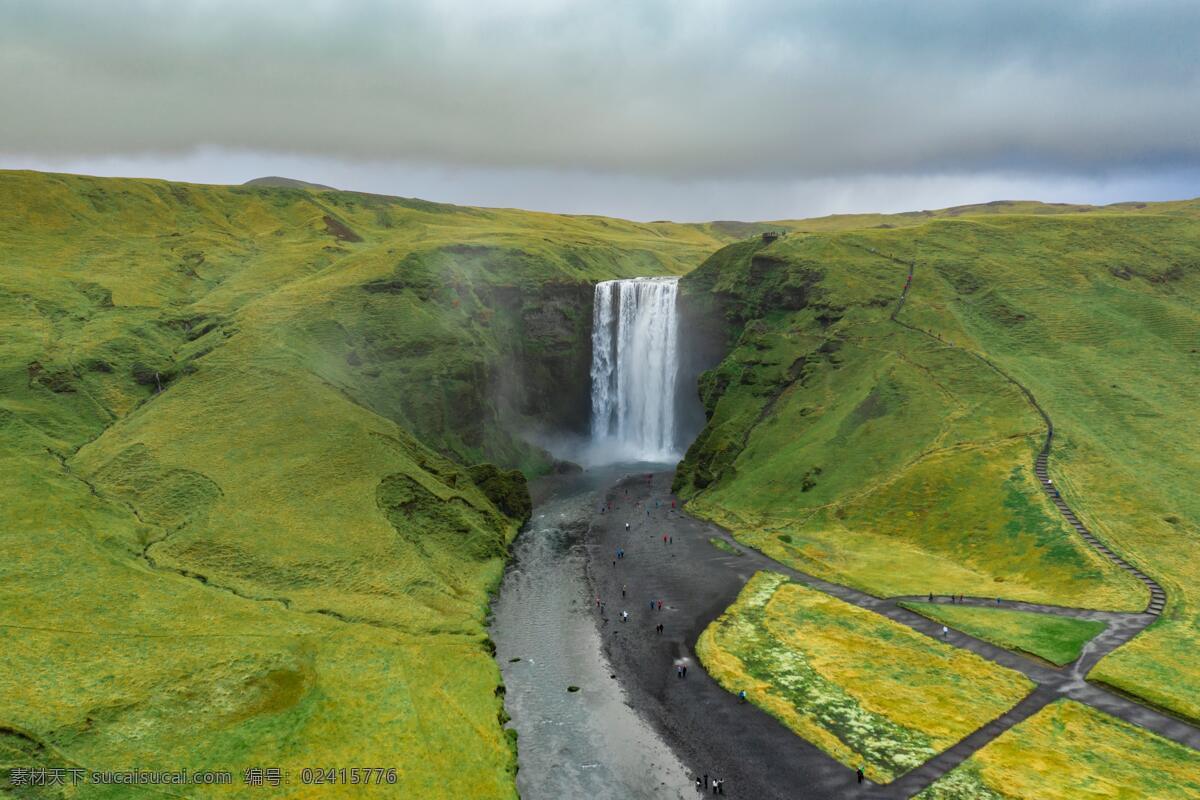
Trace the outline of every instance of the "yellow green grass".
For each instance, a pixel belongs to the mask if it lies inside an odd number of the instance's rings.
[[[970,354],[982,354],[1030,388],[1057,425],[1050,473],[1072,507],[1098,536],[1162,583],[1171,600],[1161,621],[1099,663],[1090,676],[1194,719],[1200,718],[1200,675],[1192,656],[1200,645],[1200,573],[1200,498],[1189,483],[1200,470],[1200,426],[1195,425],[1200,382],[1200,201],[1041,212],[1042,207],[930,216],[914,225],[855,229],[848,221],[776,242],[726,247],[683,281],[684,295],[711,299],[719,319],[730,320],[731,353],[701,381],[710,419],[679,470],[677,486],[693,511],[729,526],[739,540],[807,571],[883,595],[968,594],[1115,610],[1142,610],[1149,598],[1144,589],[1086,548],[1042,495],[1031,473],[1044,426],[1015,387]],[[918,266],[900,319],[936,334],[931,338],[889,322],[911,261]]]
[[[1106,628],[1104,622],[1040,613],[944,604],[907,602],[902,605],[934,620],[1005,648],[1030,654],[1060,666],[1075,661],[1085,644]]]
[[[1024,676],[963,650],[935,641],[891,620],[790,581],[776,573],[756,573],[736,602],[701,634],[696,651],[710,674],[730,692],[746,691],[748,699],[849,767],[863,766],[872,780],[889,781],[927,760],[1019,702],[1033,686]]]
[[[613,277],[685,273],[722,245],[772,226],[797,232],[766,248],[757,239],[719,251],[683,287],[722,306],[736,347],[700,387],[713,418],[679,473],[692,508],[730,525],[744,541],[814,572],[887,594],[969,593],[1109,608],[1141,607],[1145,591],[1074,539],[1028,474],[1041,426],[1014,388],[965,355],[886,321],[906,269],[878,253],[919,260],[917,278],[903,317],[996,360],[1031,387],[1057,420],[1054,479],[1097,533],[1161,580],[1173,600],[1163,621],[1101,663],[1093,675],[1191,717],[1200,716],[1196,542],[1200,534],[1195,397],[1200,396],[1197,203],[1099,208],[1019,204],[770,224],[680,225],[460,207],[367,195],[0,172],[0,602],[0,765],[77,764],[91,769],[284,767],[360,762],[399,769],[398,792],[423,796],[512,796],[514,760],[483,626],[486,600],[526,506],[521,477],[479,462],[543,471],[550,459],[519,435],[537,420],[567,416],[578,405],[564,376],[586,373],[591,283]]]
[[[1141,800],[1145,798],[1200,798],[1200,753],[1160,737],[1074,701],[1061,699],[1009,730],[917,796],[923,800],[1109,800]]]
[[[0,550],[0,768],[75,765],[92,769],[230,769],[239,777],[231,789],[197,789],[187,794],[239,794],[242,768],[371,765],[398,769],[397,794],[426,797],[512,797],[515,759],[484,625],[488,592],[500,578],[507,545],[529,507],[523,479],[483,460],[543,469],[547,456],[514,433],[530,404],[550,402],[499,386],[518,356],[544,370],[523,376],[553,387],[558,354],[590,320],[572,318],[573,298],[601,278],[686,271],[722,242],[706,228],[455,207],[365,195],[0,172]],[[327,796],[358,796],[353,786],[323,792]]]
[[[745,327],[733,352],[706,379],[713,416],[681,467],[681,491],[695,495],[688,508],[732,528],[740,540],[803,569],[885,595],[937,592],[989,595],[1001,590],[1006,597],[1061,604],[1090,604],[1105,608],[1140,608],[1144,590],[1075,538],[1037,486],[1029,468],[1042,436],[1040,420],[1012,385],[968,356],[887,321],[907,270],[841,237],[810,236],[750,253],[749,264],[775,265],[783,288],[815,281],[817,302],[787,315],[769,311]],[[771,293],[742,274],[740,263],[714,274],[688,277],[713,293],[755,292]]]

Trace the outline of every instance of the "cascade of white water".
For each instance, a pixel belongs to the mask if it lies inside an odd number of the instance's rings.
[[[650,461],[671,461],[679,458],[675,414],[675,392],[678,368],[677,278],[637,278],[598,283],[595,290],[592,342],[592,443],[609,451],[613,458]]]

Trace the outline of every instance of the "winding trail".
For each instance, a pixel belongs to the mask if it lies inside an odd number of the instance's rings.
[[[1200,750],[1200,729],[1087,681],[1085,675],[1096,661],[1134,636],[1155,618],[1152,614],[1107,612],[1002,601],[1000,608],[1101,619],[1109,626],[1088,645],[1075,663],[1059,668],[955,630],[943,640],[941,624],[900,606],[899,602],[929,598],[881,598],[801,572],[742,545],[721,527],[664,507],[645,515],[646,504],[668,496],[672,473],[631,476],[611,487],[604,498],[614,501],[613,512],[592,515],[586,541],[589,552],[587,572],[595,596],[605,599],[605,613],[596,612],[606,655],[630,697],[630,703],[675,744],[684,763],[697,774],[706,772],[728,778],[726,794],[743,797],[844,797],[905,798],[917,793],[1014,725],[1056,699],[1071,698],[1181,744]],[[887,785],[856,785],[851,771],[752,704],[741,704],[704,672],[692,649],[701,632],[733,602],[749,578],[761,569],[784,574],[792,580],[888,618],[918,632],[1022,673],[1038,686],[1027,699],[934,758]],[[712,546],[710,539],[722,539],[741,552],[738,556]],[[965,598],[963,604],[995,607],[995,598]],[[687,680],[679,681],[673,673],[676,662],[690,665]],[[663,611],[649,611],[649,599],[664,599]],[[620,622],[620,610],[629,610],[629,622]],[[661,636],[653,631],[659,621],[667,628]],[[614,558],[618,546],[626,552],[623,559]]]
[[[1063,517],[1085,541],[1089,545],[1112,563],[1133,575],[1147,587],[1150,598],[1145,612],[1153,616],[1161,615],[1167,601],[1166,593],[1158,582],[1114,552],[1084,525],[1068,505],[1048,475],[1048,462],[1055,431],[1052,419],[1033,394],[1031,390],[991,360],[976,351],[953,344],[930,332],[899,319],[899,315],[905,304],[915,270],[915,262],[906,262],[891,256],[883,256],[888,259],[908,266],[906,282],[897,304],[890,317],[891,321],[934,340],[946,347],[960,351],[980,361],[1017,388],[1042,418],[1046,428],[1046,437],[1035,461],[1034,472],[1043,490],[1055,505]]]
[[[609,489],[604,500],[614,502],[613,513],[592,515],[588,536],[588,576],[597,597],[606,598],[607,611],[597,612],[605,651],[634,706],[675,743],[688,769],[727,779],[726,794],[745,797],[833,797],[907,798],[917,794],[997,737],[1057,699],[1070,698],[1193,749],[1200,749],[1200,728],[1085,680],[1088,672],[1101,659],[1145,629],[1165,609],[1166,594],[1157,582],[1108,548],[1079,521],[1048,477],[1047,464],[1054,433],[1053,422],[1027,387],[985,357],[898,319],[911,286],[914,264],[872,251],[908,266],[908,278],[890,320],[980,360],[1020,390],[1046,423],[1047,437],[1034,465],[1040,484],[1066,520],[1095,551],[1142,581],[1151,596],[1145,612],[1127,614],[1002,600],[1001,608],[1105,621],[1106,629],[1086,645],[1076,661],[1060,669],[955,630],[947,639],[941,636],[941,624],[902,607],[899,603],[928,597],[881,598],[798,571],[736,541],[728,531],[673,509],[649,504],[669,496],[671,473],[630,476]],[[1037,687],[1017,705],[926,762],[887,785],[857,784],[850,770],[751,704],[741,704],[703,671],[692,650],[700,633],[734,601],[747,580],[758,570],[770,570],[859,607],[871,610],[932,638],[969,651],[1027,676]],[[996,607],[996,598],[963,598],[964,605]],[[712,546],[710,539],[722,539],[742,553],[738,556]],[[674,677],[676,664],[688,664],[693,670],[684,681]],[[664,598],[664,610],[651,609],[646,602]],[[630,623],[620,622],[620,610],[630,610]],[[662,635],[653,630],[659,621],[667,628]],[[624,549],[625,558],[615,558],[617,547]]]

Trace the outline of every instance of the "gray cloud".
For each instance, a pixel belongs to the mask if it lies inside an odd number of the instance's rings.
[[[1200,4],[1189,1],[892,0],[545,0],[283,1],[217,0],[0,0],[0,165],[233,183],[261,174],[285,174],[338,186],[457,202],[653,218],[768,218],[863,210],[896,210],[1018,197],[1087,203],[1200,195]]]
[[[1023,169],[1076,174],[1200,164],[1200,6],[1190,2],[908,2],[566,2],[291,2],[261,3],[214,1],[0,2],[0,151],[44,157],[185,152],[205,146],[318,155],[351,160],[402,160],[488,168],[576,169],[667,178],[813,179],[841,175]]]

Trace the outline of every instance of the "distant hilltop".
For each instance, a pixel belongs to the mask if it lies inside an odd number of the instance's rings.
[[[243,185],[261,187],[290,188],[317,190],[327,190],[336,191],[335,187],[279,176],[265,176],[246,181]]]

